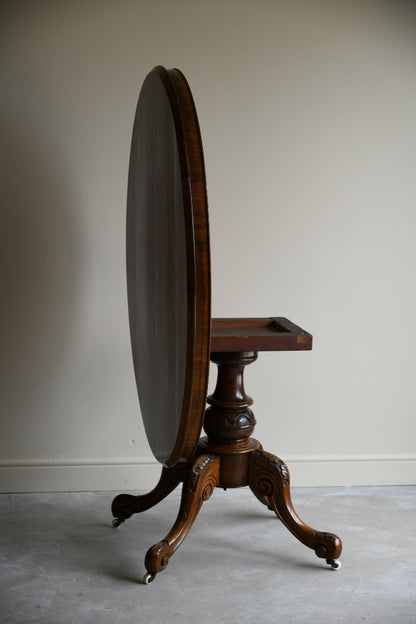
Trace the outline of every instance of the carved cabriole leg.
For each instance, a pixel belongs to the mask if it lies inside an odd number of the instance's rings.
[[[264,505],[271,511],[275,511],[271,504],[267,495],[262,494],[258,489],[253,489],[250,484],[249,484],[252,491],[258,500]]]
[[[120,494],[113,500],[111,509],[114,517],[113,526],[119,526],[119,524],[133,515],[133,514],[145,511],[157,504],[172,492],[176,487],[185,477],[187,467],[187,463],[179,462],[172,468],[163,467],[160,479],[155,488],[147,494],[138,496],[127,494]]]
[[[290,495],[290,483],[289,472],[284,462],[275,456],[262,450],[257,450],[252,452],[250,456],[248,477],[249,485],[253,492],[261,502],[267,501],[271,508],[294,536],[305,545],[313,549],[318,557],[330,560],[335,560],[340,556],[342,548],[341,540],[334,534],[317,531],[306,525],[297,515],[293,507]]]
[[[172,554],[178,549],[188,533],[204,501],[208,500],[218,483],[220,457],[208,454],[199,456],[188,472],[184,482],[180,507],[178,515],[174,525],[166,537],[148,550],[145,560],[146,569],[152,575],[161,571],[166,567]]]

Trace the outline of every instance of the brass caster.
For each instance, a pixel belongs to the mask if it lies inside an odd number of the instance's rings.
[[[155,579],[156,575],[156,573],[149,573],[149,572],[145,574],[142,580],[144,584],[149,584]]]

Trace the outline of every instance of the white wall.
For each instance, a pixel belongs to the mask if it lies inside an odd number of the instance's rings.
[[[256,437],[290,464],[293,485],[416,483],[415,286],[416,185],[415,181],[416,13],[413,3],[341,0],[286,2],[276,0],[146,1],[97,2],[2,2],[1,21],[3,191],[1,236],[1,378],[0,485],[1,491],[151,488],[160,471],[145,441],[134,384],[127,323],[124,254],[124,223],[130,134],[138,92],[146,73],[157,63],[181,68],[188,78],[197,104],[205,149],[211,222],[214,316],[286,316],[315,335],[312,353],[263,354],[246,372],[246,390],[255,397]]]

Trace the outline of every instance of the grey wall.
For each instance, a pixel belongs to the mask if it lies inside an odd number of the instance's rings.
[[[409,2],[323,1],[125,1],[117,2],[2,2],[1,14],[2,137],[1,308],[0,486],[3,491],[149,488],[160,472],[145,440],[134,383],[127,323],[124,256],[124,224],[129,143],[138,90],[147,72],[157,63],[184,70],[196,99],[205,149],[211,222],[214,316],[286,316],[315,334],[312,353],[262,354],[247,372],[246,389],[255,398],[256,434],[266,448],[288,460],[295,485],[398,483],[416,482],[415,369],[415,199],[416,11]]]

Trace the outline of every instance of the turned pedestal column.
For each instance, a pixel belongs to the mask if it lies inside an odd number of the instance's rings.
[[[204,430],[207,436],[201,439],[199,447],[200,452],[217,454],[221,455],[219,486],[224,488],[231,487],[239,487],[247,485],[248,465],[249,455],[252,451],[261,447],[260,443],[251,437],[256,423],[255,417],[250,407],[254,400],[245,393],[243,374],[245,366],[257,360],[257,352],[251,351],[242,352],[211,352],[211,360],[219,367],[215,392],[207,398],[209,406],[205,413]]]

